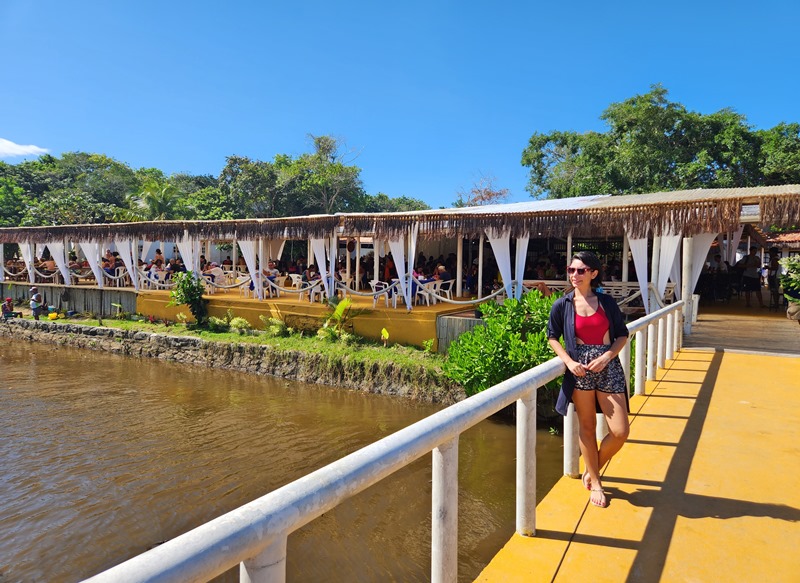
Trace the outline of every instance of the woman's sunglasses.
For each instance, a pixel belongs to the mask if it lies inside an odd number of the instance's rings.
[[[587,272],[592,270],[589,268],[581,268],[567,267],[567,274],[571,275],[576,273],[579,275],[583,275]]]

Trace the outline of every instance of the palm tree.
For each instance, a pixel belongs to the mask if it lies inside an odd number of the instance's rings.
[[[182,200],[180,191],[173,185],[167,182],[160,182],[152,180],[144,184],[141,191],[128,197],[128,209],[124,209],[120,218],[130,221],[147,221],[172,220],[185,218],[186,210]]]

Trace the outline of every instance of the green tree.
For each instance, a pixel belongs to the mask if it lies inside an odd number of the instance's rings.
[[[109,207],[96,201],[87,193],[74,189],[62,189],[49,192],[35,200],[31,200],[22,220],[22,226],[64,225],[75,224],[86,224],[106,222],[109,212]],[[119,212],[116,208],[114,212]]]
[[[295,161],[291,175],[298,178],[299,190],[302,194],[302,209],[297,209],[306,214],[330,214],[363,208],[365,194],[360,177],[360,168],[347,164],[347,158],[353,154],[343,151],[342,144],[330,136],[311,136],[315,151],[310,154],[304,154]]]
[[[621,194],[683,189],[737,187],[800,181],[800,142],[797,124],[781,124],[772,130],[757,131],[747,124],[746,117],[728,108],[708,115],[688,111],[682,104],[669,101],[667,89],[655,84],[649,92],[609,106],[600,117],[608,126],[607,132],[553,132],[546,134],[534,133],[522,155],[522,165],[530,169],[528,189],[534,197],[544,195],[554,198],[610,193]]]
[[[229,156],[219,178],[219,189],[222,194],[234,202],[234,208],[238,210],[239,218],[266,217],[286,216],[287,189],[285,188],[288,178],[275,163],[255,160],[239,156]]]
[[[429,210],[430,206],[423,201],[409,197],[403,196],[392,198],[385,194],[380,192],[375,195],[365,195],[363,207],[359,212],[379,213],[384,212],[405,212],[423,210]]]
[[[209,186],[195,191],[189,194],[184,197],[187,218],[195,220],[229,220],[238,218],[242,218],[237,207],[235,200],[229,195],[223,194],[217,186]]]
[[[757,132],[762,144],[760,152],[759,162],[764,178],[764,183],[770,185],[791,184],[800,182],[800,123],[781,123],[769,130],[761,130]]]
[[[27,210],[28,202],[23,190],[11,178],[0,176],[0,227],[15,227],[20,226]]]
[[[176,187],[167,182],[158,182],[153,180],[144,184],[140,192],[128,197],[128,207],[117,214],[120,219],[130,221],[151,221],[183,219],[186,214],[183,200],[181,194]]]

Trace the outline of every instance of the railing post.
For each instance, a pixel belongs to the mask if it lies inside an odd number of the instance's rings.
[[[608,428],[605,416],[603,413],[596,413],[596,437],[597,441],[602,441],[608,433]]]
[[[643,395],[645,392],[646,356],[647,326],[636,332],[635,364],[634,379],[634,393],[637,395]]]
[[[630,374],[631,346],[630,337],[621,350],[619,355],[625,377],[626,385],[628,392],[630,392],[631,383]]]
[[[580,475],[579,466],[580,451],[579,446],[579,426],[576,411],[573,403],[569,403],[567,413],[564,419],[564,475],[571,477],[576,478]]]
[[[458,533],[458,436],[435,448],[432,452],[432,554],[431,579],[432,583],[448,583],[457,581]]]
[[[648,332],[647,333],[647,380],[655,380],[656,376],[656,365],[657,343],[657,326],[654,324],[649,324],[647,328]]]
[[[665,351],[666,345],[665,341],[666,335],[666,326],[664,317],[658,318],[657,329],[658,333],[657,342],[657,368],[662,369],[665,367]]]
[[[674,339],[674,312],[672,311],[667,314],[666,319],[666,343],[665,354],[666,360],[672,360],[674,357],[674,345],[673,347]]]
[[[675,352],[682,350],[682,324],[683,326],[682,317],[682,310],[675,310],[675,317],[674,336],[675,334],[674,342]]]
[[[270,546],[265,549],[257,556],[240,563],[240,583],[284,583],[286,579],[286,563],[288,534],[282,533],[273,542]]]
[[[516,435],[516,532],[524,536],[535,536],[536,523],[536,390],[531,390],[524,396],[517,400]]]

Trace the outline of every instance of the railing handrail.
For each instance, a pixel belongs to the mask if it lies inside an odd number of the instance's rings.
[[[683,307],[685,303],[683,300],[679,300],[660,309],[644,316],[628,324],[627,325],[630,334],[633,334],[643,329],[669,313]]]

